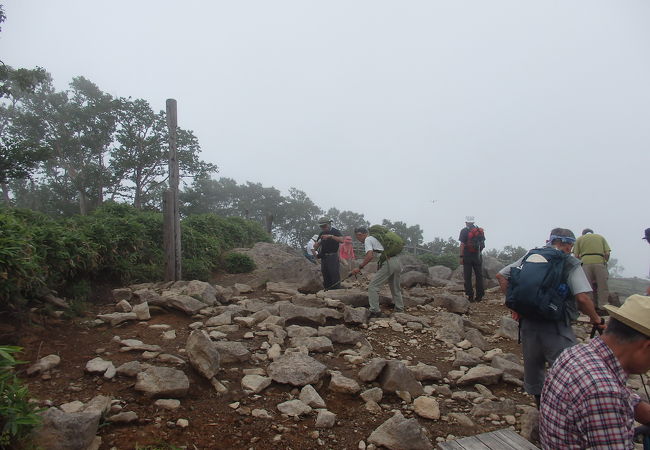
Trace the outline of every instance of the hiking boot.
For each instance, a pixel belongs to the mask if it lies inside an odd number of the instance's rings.
[[[383,312],[379,311],[376,312],[372,311],[371,311],[369,315],[369,318],[385,318],[387,317]]]

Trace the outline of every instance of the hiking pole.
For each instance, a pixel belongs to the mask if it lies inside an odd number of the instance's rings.
[[[600,324],[594,324],[592,327],[592,329],[590,335],[590,339],[592,339],[596,336],[595,335],[597,331],[599,335],[602,335],[603,331],[600,329],[599,325],[604,325],[605,323],[605,319],[603,318],[601,318],[601,320]]]
[[[354,275],[356,278],[356,274],[349,273],[346,277],[330,285],[325,288],[324,287],[324,291],[328,291],[329,290],[334,286],[341,283],[341,282],[345,281]]]

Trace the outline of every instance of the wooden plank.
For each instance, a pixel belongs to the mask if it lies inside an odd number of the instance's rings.
[[[439,449],[460,450],[529,450],[539,450],[538,448],[515,432],[509,429],[504,429],[458,439],[454,441],[450,441],[438,444]]]
[[[438,443],[438,448],[442,450],[465,450],[465,448],[459,444],[458,443],[457,441],[446,441],[448,442],[444,442]]]
[[[517,433],[512,430],[508,429],[498,430],[492,433],[494,436],[501,440],[506,444],[514,448],[518,448],[524,450],[539,450],[539,448],[534,445],[530,442]]]
[[[488,450],[491,448],[487,446],[482,442],[478,438],[478,436],[470,436],[459,439],[455,441],[462,449],[467,450]]]

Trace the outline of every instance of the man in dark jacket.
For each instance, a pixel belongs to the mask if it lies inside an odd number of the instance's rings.
[[[316,243],[314,245],[314,249],[317,251],[321,261],[321,270],[323,277],[324,289],[340,289],[339,245],[344,241],[344,238],[339,230],[331,226],[332,220],[326,217],[322,217],[319,221],[319,226],[321,230]]]
[[[465,221],[466,225],[460,232],[459,239],[460,243],[460,262],[463,267],[465,294],[470,302],[477,301],[481,301],[484,295],[481,252],[484,247],[485,238],[482,230],[474,224],[474,216],[467,216]],[[474,291],[472,281],[472,272],[474,272],[476,280],[476,296],[474,296]]]

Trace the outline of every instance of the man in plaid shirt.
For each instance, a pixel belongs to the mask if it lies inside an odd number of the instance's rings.
[[[542,393],[540,411],[540,437],[543,449],[634,449],[634,420],[644,424],[650,423],[650,405],[625,386],[629,374],[643,374],[650,369],[650,297],[634,295],[627,299],[622,307],[605,306],[611,316],[603,336],[565,350],[556,360],[547,376]]]

